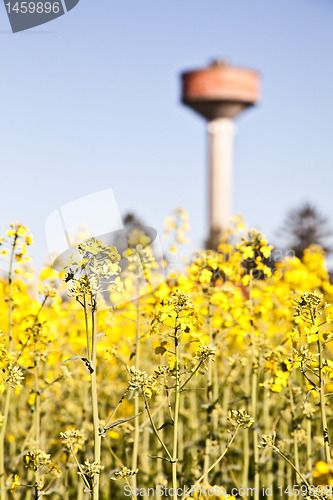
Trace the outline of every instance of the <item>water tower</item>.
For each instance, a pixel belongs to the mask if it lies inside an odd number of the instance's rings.
[[[226,60],[219,60],[213,62],[208,68],[187,72],[182,75],[182,101],[208,120],[209,148],[209,213],[210,235],[217,235],[226,228],[232,213],[232,175],[233,153],[234,118],[247,108],[254,105],[259,100],[259,75],[257,71],[231,66]]]

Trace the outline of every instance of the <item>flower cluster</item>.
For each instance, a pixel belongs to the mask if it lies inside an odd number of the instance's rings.
[[[184,311],[193,310],[193,305],[190,298],[190,295],[182,291],[178,290],[176,290],[176,292],[171,295],[170,299],[170,303],[173,307],[175,312],[179,315],[180,312]]]
[[[94,237],[89,237],[82,243],[78,245],[78,249],[81,255],[81,261],[77,262],[72,256],[68,266],[68,271],[64,278],[65,282],[73,281],[76,284],[70,292],[75,297],[90,293],[94,296],[103,291],[114,289],[121,291],[123,287],[122,283],[119,277],[113,278],[119,274],[120,268],[118,263],[121,257],[114,246],[109,246],[105,244],[100,240]],[[78,279],[74,278],[78,274],[84,274]]]
[[[6,343],[3,335],[0,331],[0,362],[3,363],[8,363],[13,360],[12,356],[8,353],[5,347]]]
[[[210,357],[214,362],[216,360],[212,357],[214,356],[216,352],[216,348],[209,345],[205,346],[200,344],[197,353],[195,354],[195,358],[202,362],[203,362],[207,361]]]
[[[123,469],[115,473],[116,478],[119,477],[125,479],[126,479],[135,475],[138,473],[139,469],[132,470],[126,467],[123,468]],[[112,479],[114,479],[113,477]]]
[[[133,273],[137,276],[144,275],[148,282],[150,281],[150,271],[158,268],[157,264],[153,255],[150,247],[144,247],[140,244],[136,244],[135,248],[130,248],[123,253],[123,255],[127,260],[127,271]]]
[[[10,489],[11,493],[15,492],[16,490],[21,484],[19,480],[20,478],[18,474],[15,474],[13,479],[11,483],[11,487]]]
[[[276,432],[274,431],[275,432],[271,435],[262,435],[262,440],[259,446],[259,448],[267,448],[275,446],[275,444]]]
[[[149,399],[150,398],[158,393],[157,385],[156,376],[148,376],[146,372],[140,370],[133,367],[128,367],[128,370],[131,376],[131,379],[129,385],[129,390],[135,391],[141,389]]]
[[[80,450],[81,450],[84,444],[86,439],[84,431],[74,430],[71,431],[69,430],[63,433],[61,432],[59,436],[69,450],[73,450],[74,454],[75,454]]]
[[[300,316],[305,322],[313,324],[317,316],[319,311],[325,307],[328,307],[329,304],[322,304],[323,299],[323,295],[319,294],[315,291],[316,292],[305,292],[301,294],[300,298],[295,298],[294,301],[296,305],[294,306],[295,312],[295,317]]]
[[[249,428],[254,423],[254,419],[247,414],[246,410],[242,409],[244,410],[230,410],[228,416],[228,420],[234,427],[241,426],[245,428]]]
[[[29,233],[29,230],[22,224],[18,222],[10,224],[11,229],[6,233],[10,240],[0,238],[0,244],[6,247],[2,250],[1,255],[7,256],[9,249],[11,247],[16,263],[23,263],[30,260],[30,258],[27,254],[27,246],[32,245],[32,237]],[[16,269],[16,273],[19,274],[20,270]]]
[[[23,461],[25,465],[25,467],[34,472],[41,470],[43,467],[47,466],[52,468],[52,466],[51,455],[44,452],[44,451],[37,449],[30,451],[23,457]]]
[[[308,347],[301,346],[299,350],[293,349],[293,356],[285,358],[285,363],[289,372],[296,368],[303,368],[310,365],[316,361],[318,355],[311,353]]]
[[[254,271],[261,272],[269,278],[272,274],[271,268],[264,264],[264,260],[269,258],[273,247],[268,245],[268,243],[261,233],[255,230],[251,230],[248,234],[247,239],[243,239],[242,243],[236,246],[242,254],[243,259],[245,263],[245,267],[249,272],[243,277],[242,281],[245,286],[249,283],[251,275],[254,276]]]
[[[94,478],[95,474],[100,474],[101,472],[104,468],[105,467],[100,464],[100,462],[92,462],[92,463],[88,460],[86,460],[82,466],[81,464],[81,466],[86,477],[90,478]],[[78,474],[81,475],[80,471]]]
[[[189,241],[186,235],[190,228],[190,224],[188,215],[184,209],[180,208],[174,208],[172,216],[165,218],[165,225],[166,226],[165,233],[165,239],[167,239],[170,233],[173,231],[175,232],[175,244],[171,247],[171,251],[175,251],[175,245],[178,243],[187,244]]]
[[[12,366],[14,367],[9,367],[7,376],[6,381],[6,382],[10,384],[12,388],[16,388],[21,389],[22,387],[21,381],[25,379],[24,378],[22,370],[18,367],[16,366]]]
[[[197,310],[193,305],[189,295],[186,293],[177,289],[169,298],[164,298],[161,303],[161,308],[153,317],[151,322],[150,335],[158,333],[157,323],[160,323],[164,325],[169,326],[178,331],[179,330],[184,331],[188,333],[194,329],[195,324],[201,325],[201,319]]]

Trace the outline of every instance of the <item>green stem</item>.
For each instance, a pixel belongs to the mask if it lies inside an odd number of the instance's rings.
[[[129,389],[128,387],[119,401],[116,407],[110,416],[108,417],[107,421],[106,421],[103,429],[107,429],[109,423],[110,423],[114,416],[117,412],[120,406],[124,400],[129,391]]]
[[[226,447],[224,451],[220,456],[208,470],[204,472],[197,482],[198,483],[200,483],[207,475],[210,471],[214,469],[214,468],[223,458],[226,454],[228,450],[233,442],[237,434],[240,427],[240,424],[238,424],[232,437]]]
[[[86,332],[87,350],[87,358],[90,363],[91,363],[91,344],[89,328],[88,313],[86,298],[86,296],[84,296],[84,300],[83,305],[84,305],[85,325]]]
[[[302,480],[306,485],[310,490],[310,485],[301,473],[289,459],[275,446],[272,446],[272,449],[282,458],[290,465]]]
[[[230,394],[230,387],[228,383],[224,388],[223,392],[222,409],[223,412],[222,417],[220,420],[220,426],[221,430],[223,429],[223,436],[224,438],[226,434],[225,431],[229,432],[227,428],[228,424],[228,413]],[[222,468],[222,463],[221,466],[221,476],[222,484],[227,482],[228,478],[229,470],[228,471]],[[223,452],[223,448],[222,439],[221,439],[219,448],[221,453]],[[244,432],[248,431],[248,429],[245,429]]]
[[[176,372],[175,395],[174,420],[173,433],[173,444],[172,467],[172,485],[174,492],[173,500],[177,500],[177,455],[178,433],[179,405],[180,395],[179,389],[180,387],[180,376],[179,372],[180,370],[178,358],[179,355],[178,338],[177,334],[178,330],[176,323],[174,340],[175,342],[175,357],[176,359],[175,364]]]
[[[7,425],[10,405],[11,393],[12,389],[9,385],[6,391],[5,406],[2,425],[0,433],[0,472],[1,476],[0,478],[1,496],[1,500],[6,500],[5,480],[4,473],[5,475],[4,464],[4,446],[5,430]]]
[[[11,393],[12,389],[9,385],[6,392],[6,397],[5,406],[2,424],[0,432],[0,482],[1,500],[6,500],[5,476],[4,457],[4,443],[7,425],[8,421]],[[9,287],[9,295],[8,332],[9,342],[8,351],[11,355],[13,341],[12,336],[13,318],[13,302],[12,291],[13,269],[13,265],[16,246],[18,235],[16,234],[13,242],[10,260],[8,281]]]
[[[320,336],[320,332],[318,332],[318,339],[317,346],[318,344],[319,362],[319,378],[320,396],[321,412],[322,428],[324,440],[324,444],[326,461],[328,463],[331,459],[329,440],[327,424],[326,412],[325,403],[325,385],[323,375],[323,357],[322,353],[323,349],[322,348]]]
[[[208,363],[207,391],[208,402],[206,419],[207,417],[207,434],[205,442],[204,471],[205,473],[208,468],[210,460],[210,454],[212,435],[212,424],[211,413],[212,409],[211,406],[213,402],[213,392],[212,385],[213,381],[212,376],[212,360],[213,359],[209,358]],[[208,331],[210,340],[210,344],[213,345],[212,327],[211,316],[212,316],[211,309],[211,303],[209,299],[208,308]]]
[[[258,360],[256,354],[255,337],[254,333],[253,318],[253,299],[252,295],[253,285],[253,273],[251,269],[250,274],[249,291],[250,305],[251,327],[252,353],[252,367],[251,392],[252,412],[252,416],[255,422],[253,429],[254,465],[254,483],[255,491],[254,500],[259,500],[260,479],[259,468],[259,460],[258,435],[256,427],[257,427],[257,410],[258,388]]]
[[[39,368],[38,363],[37,340],[36,335],[35,335],[34,366],[34,373],[35,395],[35,434],[36,448],[39,449],[40,447],[40,392],[39,388],[38,369]]]
[[[163,468],[162,460],[157,460],[156,467],[156,484],[161,484],[164,479]],[[158,418],[157,422],[161,438],[163,441],[163,434],[164,436],[163,428],[161,429],[164,423],[164,414],[163,407],[164,406],[160,405],[158,413]],[[160,398],[164,403],[164,397],[163,399],[161,395]]]
[[[295,409],[292,390],[292,385],[290,381],[289,380],[288,386],[289,384],[290,405],[291,413],[292,417],[293,431],[294,437],[293,435],[294,453],[294,457],[295,465],[296,469],[299,469],[299,462],[298,445],[298,441],[297,430],[295,424]]]
[[[249,474],[250,454],[250,443],[249,445],[250,429],[248,428],[244,430],[243,447],[243,464],[242,485],[246,492],[247,491],[248,485]],[[245,397],[249,398],[251,389],[250,386],[250,374],[251,370],[250,363],[250,359],[244,368],[245,373],[244,374]]]
[[[39,496],[38,483],[39,485],[38,480],[38,472],[36,472],[35,477],[35,500],[38,500]]]
[[[94,462],[100,463],[101,453],[101,437],[99,433],[98,401],[97,390],[97,342],[97,298],[95,295],[92,299],[92,359],[91,363],[94,371],[91,375],[91,385],[92,405],[94,440]],[[99,474],[94,474],[93,481],[92,500],[99,500]]]
[[[270,407],[269,390],[266,386],[264,389],[263,413],[263,418],[265,431],[268,435],[271,427],[270,416]],[[274,480],[274,476],[272,472],[272,451],[270,448],[267,452],[267,457],[268,459],[266,467],[266,472],[265,483],[263,478],[261,478],[263,484],[267,484],[269,486],[273,485]],[[269,377],[268,373],[266,375],[266,381]]]
[[[308,473],[312,473],[312,425],[311,418],[307,418],[306,423],[307,421],[307,465]]]
[[[184,397],[180,398],[180,408],[179,412],[178,431],[178,462],[182,462],[184,458],[184,428],[185,430],[184,421],[185,397],[184,393]]]
[[[40,412],[41,414],[40,407],[40,392],[39,388],[38,369],[38,361],[37,342],[36,333],[35,336],[35,341],[34,364],[34,373],[35,395],[35,435],[36,449],[40,449]],[[39,471],[37,470],[35,474],[36,488],[35,492],[36,496],[36,500],[38,499],[39,494],[38,490],[39,478]]]
[[[200,361],[199,365],[193,370],[191,374],[185,382],[180,386],[179,391],[180,392],[181,392],[185,389],[184,388],[192,378],[197,372],[201,366],[203,362],[204,361]]]
[[[82,468],[77,458],[75,453],[71,441],[70,444],[70,448],[74,459],[79,470],[81,474],[80,476],[82,479],[88,490],[89,489],[90,491],[90,485],[85,476],[84,470]]]
[[[134,424],[134,440],[133,444],[132,465],[132,470],[136,471],[138,462],[139,436],[140,427],[139,424],[139,417],[136,417]],[[140,357],[140,297],[138,297],[137,302],[137,308],[136,331],[136,335],[135,358],[135,367],[138,371],[140,363],[139,355]],[[134,400],[134,414],[138,415],[140,410],[139,405],[139,397],[137,396]],[[136,474],[132,477],[133,489],[137,488],[137,475]]]
[[[131,496],[133,499],[133,500],[137,500],[137,496],[135,494],[134,496],[133,489],[134,491],[134,486],[132,487],[129,482],[127,478],[125,478],[125,481],[128,486],[129,486],[130,490]]]
[[[165,451],[168,456],[169,459],[172,463],[173,458],[160,436],[153,421],[151,414],[146,396],[144,392],[144,390],[142,393],[143,395],[145,406],[151,424],[154,432],[160,443],[162,447]]]

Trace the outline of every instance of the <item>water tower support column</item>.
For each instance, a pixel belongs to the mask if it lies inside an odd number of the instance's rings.
[[[209,122],[207,127],[209,136],[209,220],[211,230],[221,230],[226,228],[232,214],[232,181],[233,159],[233,147],[234,125],[233,120],[229,118],[218,118]]]
[[[182,74],[182,102],[208,120],[209,146],[209,236],[207,243],[210,249],[216,249],[221,235],[220,233],[227,228],[232,212],[232,164],[234,125],[233,120],[246,109],[256,104],[259,98],[259,75],[256,71],[232,66],[225,60],[212,61],[210,66],[206,68],[187,72]]]

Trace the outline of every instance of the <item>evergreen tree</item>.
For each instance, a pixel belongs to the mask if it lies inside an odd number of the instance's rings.
[[[321,246],[328,255],[332,250],[329,240],[333,233],[329,226],[328,218],[323,216],[313,204],[307,202],[289,211],[281,229],[278,233],[286,238],[288,242],[289,248],[295,252],[296,257],[302,259],[304,250],[312,244],[317,244]]]

